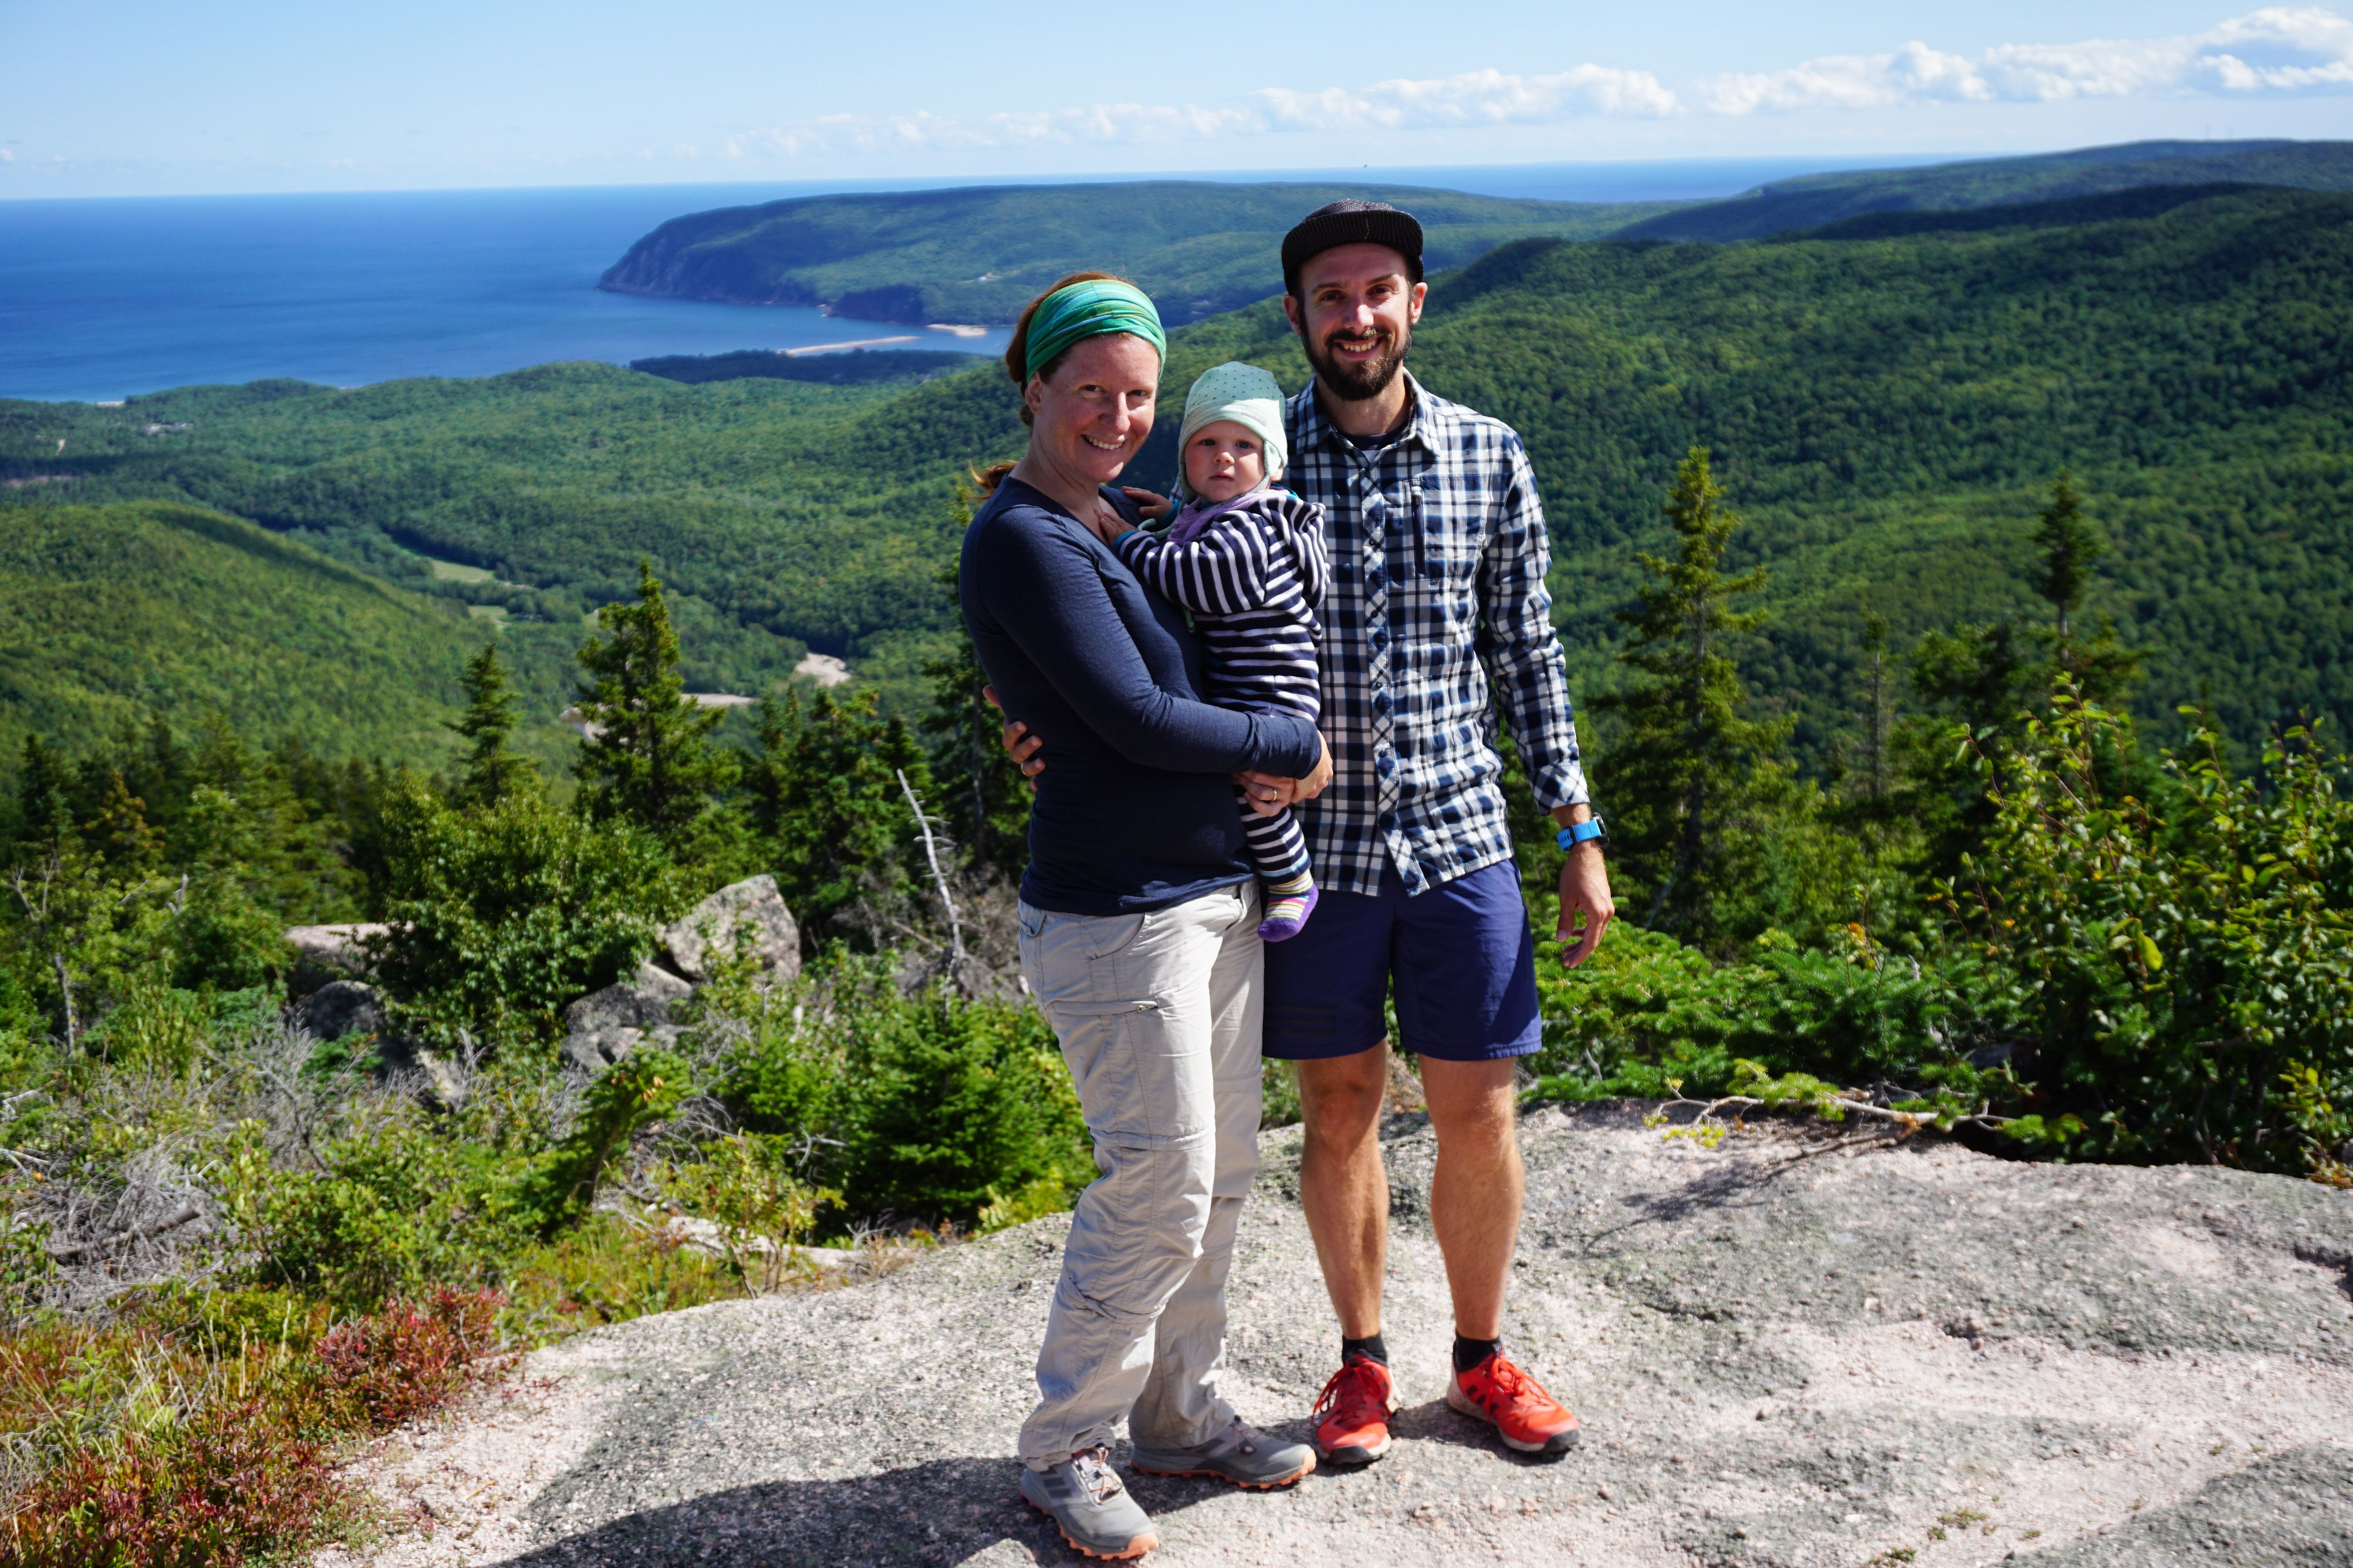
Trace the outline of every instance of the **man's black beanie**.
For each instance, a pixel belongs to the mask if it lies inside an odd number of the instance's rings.
[[[1409,281],[1419,284],[1423,279],[1421,227],[1413,216],[1383,203],[1345,199],[1329,204],[1309,214],[1284,237],[1281,255],[1287,293],[1297,294],[1300,272],[1307,261],[1328,249],[1354,243],[1372,243],[1397,250],[1406,260]]]

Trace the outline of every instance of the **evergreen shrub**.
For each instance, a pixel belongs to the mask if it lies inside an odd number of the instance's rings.
[[[621,822],[591,822],[533,792],[517,792],[483,809],[455,810],[414,776],[404,776],[387,794],[381,827],[385,871],[379,911],[391,929],[376,943],[375,961],[402,1026],[435,1045],[550,1040],[559,1028],[559,1010],[571,999],[610,984],[650,952],[659,922],[683,910],[691,884],[649,836]]]
[[[792,999],[769,1002],[744,1026],[728,1059],[723,1097],[750,1130],[810,1140],[807,1173],[841,1192],[848,1219],[971,1223],[992,1206],[1045,1212],[1061,1205],[1096,1174],[1076,1096],[1050,1030],[1034,1008],[1000,1000],[963,998],[942,985],[902,995],[887,962],[836,952],[814,967]]]

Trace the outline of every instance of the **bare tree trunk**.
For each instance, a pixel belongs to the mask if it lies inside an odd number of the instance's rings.
[[[54,952],[52,959],[60,989],[67,1045],[69,1051],[78,1047],[79,1028],[69,969],[63,952]]]
[[[944,878],[931,822],[902,768],[894,772],[909,803],[923,838],[932,876],[950,926],[952,959],[958,985],[964,984],[963,972],[966,960],[959,914]]]

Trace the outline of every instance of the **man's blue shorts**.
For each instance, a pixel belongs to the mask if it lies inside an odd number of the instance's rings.
[[[1440,1060],[1479,1061],[1532,1054],[1541,1045],[1541,1023],[1534,971],[1535,952],[1515,865],[1508,859],[1408,897],[1393,868],[1386,868],[1377,895],[1326,891],[1297,936],[1265,947],[1264,1056],[1287,1059],[1319,1059],[1354,1055],[1377,1045],[1388,1033],[1383,1005],[1394,978],[1400,1049]]]

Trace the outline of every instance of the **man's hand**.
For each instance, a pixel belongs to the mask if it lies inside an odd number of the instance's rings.
[[[1599,842],[1589,841],[1576,846],[1567,853],[1560,877],[1556,941],[1574,945],[1564,958],[1565,966],[1574,969],[1593,953],[1614,914],[1614,903],[1609,883],[1605,858]],[[1565,827],[1592,816],[1588,806],[1558,807],[1552,816],[1559,825]],[[1583,916],[1581,931],[1576,928],[1575,916]]]
[[[1329,745],[1319,731],[1319,757],[1306,776],[1294,779],[1257,773],[1243,773],[1233,775],[1251,808],[1261,816],[1271,816],[1286,805],[1315,798],[1328,786],[1334,773]]]
[[[1018,721],[1008,721],[1003,728],[1001,742],[1024,776],[1029,779],[1034,792],[1036,776],[1044,771],[1045,763],[1040,760],[1031,760],[1042,747],[1042,739],[1028,734],[1026,723]],[[988,703],[1002,711],[1002,706],[992,686],[984,686],[983,696]]]

